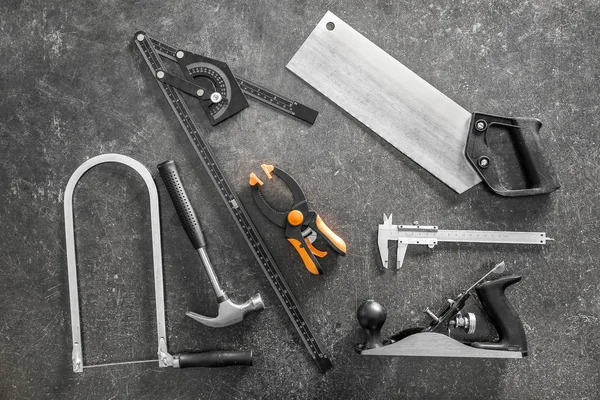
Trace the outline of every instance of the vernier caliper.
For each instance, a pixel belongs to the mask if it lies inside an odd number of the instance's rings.
[[[546,232],[522,232],[500,231],[454,230],[444,230],[438,229],[438,226],[425,226],[416,224],[410,225],[396,225],[392,224],[392,213],[389,217],[383,214],[383,224],[379,224],[378,237],[378,244],[381,260],[384,267],[388,269],[388,241],[393,240],[398,242],[397,253],[397,268],[401,267],[409,244],[426,245],[431,249],[440,242],[481,243],[524,244],[546,244],[546,240],[554,240],[546,237]]]

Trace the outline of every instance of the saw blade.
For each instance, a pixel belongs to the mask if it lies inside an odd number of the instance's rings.
[[[287,68],[327,97],[363,124],[456,191],[461,193],[480,182],[480,178],[467,160],[464,153],[472,114],[432,86],[332,13],[328,12],[289,62]]]

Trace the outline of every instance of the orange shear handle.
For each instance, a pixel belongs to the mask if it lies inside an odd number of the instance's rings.
[[[311,251],[308,250],[306,244],[294,238],[286,238],[292,245],[300,256],[307,270],[313,274],[318,275],[322,274],[322,271],[318,262],[314,256]]]
[[[346,256],[346,244],[343,239],[333,232],[322,220],[318,214],[315,220],[318,232],[323,235],[324,240],[333,248],[339,253]]]

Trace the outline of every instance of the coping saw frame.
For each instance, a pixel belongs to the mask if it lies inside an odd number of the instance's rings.
[[[71,323],[73,351],[72,350],[73,372],[83,372],[84,368],[94,367],[101,365],[84,366],[83,357],[83,346],[81,334],[76,255],[73,210],[73,199],[75,187],[83,175],[92,168],[103,163],[117,163],[125,165],[136,171],[143,179],[147,187],[149,196],[152,237],[152,246],[157,328],[157,350],[159,366],[164,367],[173,366],[173,357],[168,351],[164,299],[164,287],[161,243],[160,216],[158,191],[150,173],[141,163],[129,157],[118,154],[102,154],[86,161],[78,167],[69,180],[65,190],[64,201],[65,233],[69,288]],[[110,365],[144,362],[150,362],[154,360],[143,360],[130,362],[114,363]]]

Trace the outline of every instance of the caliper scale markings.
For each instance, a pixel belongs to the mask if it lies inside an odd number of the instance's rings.
[[[514,244],[530,244],[535,245],[546,244],[546,242],[553,239],[546,237],[545,232],[526,232],[459,230],[441,230],[436,226],[410,225],[396,225],[392,224],[392,214],[389,217],[384,214],[383,219],[383,224],[379,224],[378,237],[378,243],[381,261],[384,267],[388,268],[389,261],[388,244],[390,240],[398,242],[397,255],[397,268],[401,267],[409,244],[426,245],[432,248],[440,242],[475,243]]]

